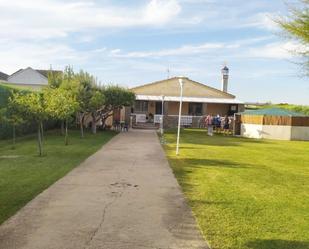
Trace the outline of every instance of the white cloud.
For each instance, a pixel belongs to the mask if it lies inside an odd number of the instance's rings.
[[[245,56],[252,57],[260,58],[279,59],[290,59],[293,57],[293,53],[302,50],[306,49],[299,44],[295,42],[273,42],[275,43],[270,43],[263,46],[253,48],[249,49],[245,55]]]
[[[261,29],[265,29],[270,31],[274,31],[278,30],[278,26],[276,22],[274,21],[274,17],[278,16],[279,14],[276,12],[260,12],[248,18],[246,22],[239,26],[242,27],[255,27]]]
[[[11,42],[13,43],[7,44],[0,43],[1,50],[0,51],[0,58],[5,58],[5,63],[2,63],[0,70],[10,74],[21,68],[25,68],[29,66],[36,68],[47,69],[49,68],[50,64],[52,64],[58,68],[62,68],[66,65],[71,64],[76,64],[76,60],[80,62],[86,60],[88,54],[79,53],[73,49],[65,45],[59,44],[50,43],[40,44],[35,43],[31,44],[27,43]]]
[[[185,45],[178,48],[168,49],[164,49],[156,51],[139,51],[124,53],[123,54],[121,50],[112,51],[111,55],[115,57],[130,58],[136,58],[155,57],[176,56],[186,56],[195,54],[200,53],[204,53],[211,50],[218,49],[222,48],[224,46],[223,43],[203,43],[205,44],[195,45]]]
[[[83,31],[95,28],[123,28],[135,26],[156,26],[165,25],[173,21],[181,11],[181,7],[177,0],[151,0],[146,5],[136,6],[117,7],[106,4],[100,4],[90,1],[82,0],[78,2],[69,2],[57,0],[42,0],[39,2],[28,0],[18,1],[20,0],[0,0],[1,18],[0,28],[5,31],[0,34],[0,38],[22,38],[33,39],[62,37],[66,36],[69,32]]]
[[[261,36],[263,37],[258,37],[228,42],[202,43],[204,44],[187,44],[179,47],[167,49],[163,49],[154,51],[137,51],[125,52],[119,49],[115,49],[109,52],[112,57],[127,58],[156,58],[172,56],[178,56],[185,57],[197,55],[203,55],[214,56],[219,55],[229,57],[234,56],[238,58],[240,54],[248,56],[254,56],[259,54],[262,56],[266,57],[270,56],[268,50],[272,50],[272,46],[264,45],[255,45],[273,38],[270,36]],[[280,51],[281,53],[281,57],[286,57],[286,51],[279,50],[272,54],[280,58]],[[264,53],[258,53],[261,48]],[[241,53],[238,51],[242,51]]]
[[[142,21],[143,22],[151,24],[163,24],[168,22],[179,14],[181,10],[181,6],[179,4],[177,0],[170,0],[166,1],[158,0],[154,0],[150,1],[148,5],[147,5],[143,14]]]

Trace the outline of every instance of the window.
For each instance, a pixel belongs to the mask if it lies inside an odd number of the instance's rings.
[[[202,110],[203,104],[201,103],[189,103],[189,115],[196,116],[202,116]]]
[[[148,102],[146,101],[141,101],[137,100],[136,102],[135,100],[134,112],[148,112]]]

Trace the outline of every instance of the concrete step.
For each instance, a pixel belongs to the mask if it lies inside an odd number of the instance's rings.
[[[144,129],[155,130],[159,128],[160,127],[153,123],[135,123],[137,124],[133,124],[132,127],[134,129]]]

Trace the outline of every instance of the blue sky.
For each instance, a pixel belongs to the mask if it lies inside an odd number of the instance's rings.
[[[2,15],[0,41],[0,70],[9,74],[21,68],[28,67],[47,69],[52,65],[54,69],[60,69],[69,64],[76,70],[83,69],[95,75],[103,83],[115,83],[127,86],[133,86],[167,78],[168,67],[172,76],[184,75],[213,87],[220,88],[220,69],[225,62],[230,69],[229,91],[243,101],[271,101],[275,103],[284,102],[300,104],[309,104],[309,79],[299,77],[300,73],[296,64],[297,58],[291,56],[289,50],[295,49],[295,42],[285,40],[278,35],[279,31],[271,18],[274,16],[286,14],[287,7],[283,0],[150,0],[114,1],[110,0],[92,1],[81,0],[77,1],[43,0],[39,1],[0,0],[0,7]]]

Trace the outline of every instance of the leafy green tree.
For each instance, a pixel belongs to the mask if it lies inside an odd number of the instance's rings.
[[[75,74],[75,79],[78,83],[77,98],[77,100],[79,103],[78,117],[80,128],[81,137],[83,138],[84,136],[84,119],[89,112],[91,111],[90,108],[94,105],[92,98],[93,93],[95,92],[95,88],[96,84],[94,77],[92,76],[88,73],[81,70],[78,74]]]
[[[102,108],[97,111],[98,115],[101,120],[103,125],[104,125],[108,117],[112,116],[115,111],[119,110],[125,106],[129,106],[133,105],[135,98],[135,94],[127,89],[126,88],[115,85],[109,85],[103,88],[103,92],[105,100],[104,106],[102,106]]]
[[[50,70],[48,73],[48,86],[51,88],[59,88],[61,86],[63,77],[63,74],[59,72],[57,72]]]
[[[68,145],[68,123],[71,116],[75,114],[79,107],[75,94],[69,90],[66,90],[62,88],[57,88],[55,89],[46,89],[44,93],[45,97],[46,112],[52,117],[56,119],[63,120],[65,123],[65,145]]]
[[[0,110],[0,120],[1,122],[9,124],[11,127],[12,125],[12,149],[15,149],[16,139],[16,127],[26,122],[24,118],[22,116],[18,109],[13,103],[9,103],[7,107]]]
[[[289,14],[287,17],[283,17],[276,20],[282,29],[286,37],[293,40],[298,42],[300,45],[298,51],[291,51],[298,54],[302,57],[303,61],[301,63],[305,75],[309,77],[309,0],[300,0],[300,4],[297,6],[291,6]]]
[[[105,97],[103,93],[102,89],[98,88],[93,88],[91,92],[91,97],[90,97],[88,109],[92,119],[91,125],[92,124],[91,130],[92,128],[92,133],[95,134],[97,129],[97,123],[100,119],[100,111],[103,107],[105,104]]]
[[[42,138],[43,134],[42,133],[43,121],[47,119],[48,118],[48,114],[46,111],[46,104],[44,98],[44,94],[41,92],[33,92],[25,94],[21,94],[17,92],[12,95],[9,100],[9,103],[17,108],[20,112],[24,114],[24,118],[30,121],[36,121],[38,129],[37,130],[38,147],[39,151],[39,156],[43,156],[43,147]]]

